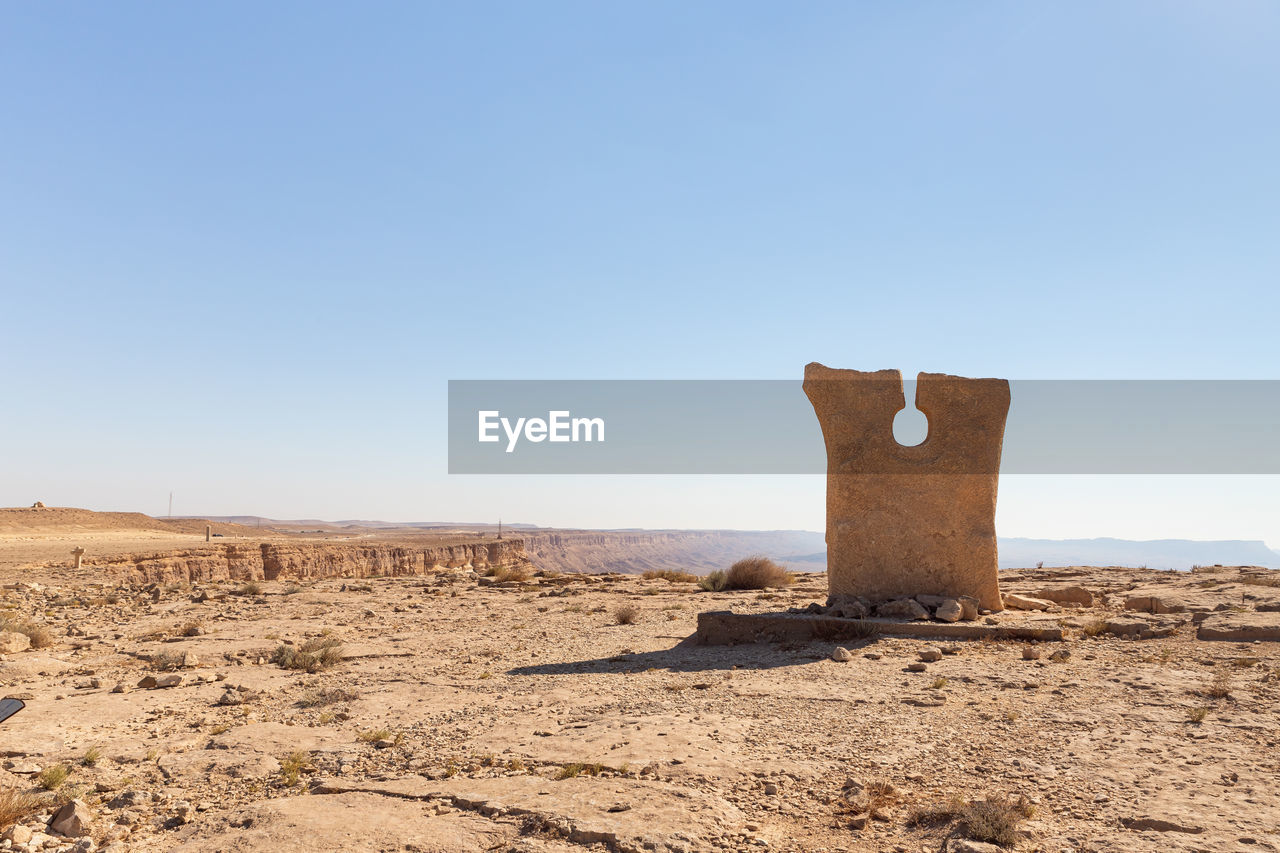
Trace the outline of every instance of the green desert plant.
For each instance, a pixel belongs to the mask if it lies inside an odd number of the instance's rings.
[[[710,573],[699,580],[698,585],[703,591],[712,592],[718,592],[726,589],[727,581],[727,573],[723,571],[718,570]]]
[[[55,791],[66,781],[70,774],[71,770],[66,764],[56,764],[43,769],[36,777],[37,784],[43,789],[49,791]]]

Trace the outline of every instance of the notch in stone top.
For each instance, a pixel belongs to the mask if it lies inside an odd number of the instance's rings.
[[[907,405],[899,370],[862,371],[830,368],[815,362],[805,366],[804,389],[819,419],[828,451],[828,470],[870,474],[909,473],[998,474],[1004,428],[1011,397],[1007,379],[970,378],[938,373],[918,373],[914,406],[928,419],[928,435],[918,445],[904,446],[894,437],[893,420]]]
[[[919,595],[971,596],[987,609],[1000,610],[994,516],[1004,426],[1010,401],[1008,381],[920,373],[917,382],[916,406],[929,420],[929,436],[918,446],[904,447],[893,436],[893,419],[906,406],[900,371],[837,370],[813,362],[805,367],[804,389],[820,422],[828,455],[827,510],[828,577],[832,600],[862,597],[874,602]]]

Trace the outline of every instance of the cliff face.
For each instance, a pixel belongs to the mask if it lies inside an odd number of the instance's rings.
[[[508,539],[499,541],[427,546],[397,545],[358,545],[315,543],[230,544],[141,555],[103,558],[96,563],[106,573],[130,584],[173,584],[305,578],[400,576],[420,575],[433,570],[457,568],[486,568],[492,565],[510,565],[528,562],[520,539]]]

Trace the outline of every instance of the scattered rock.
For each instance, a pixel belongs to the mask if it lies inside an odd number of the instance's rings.
[[[13,846],[17,847],[25,845],[32,839],[33,833],[31,829],[21,824],[15,824],[4,833],[3,839],[11,842]]]
[[[906,670],[909,672],[923,672],[927,670],[927,666],[926,663],[920,662],[907,664]]]
[[[1066,649],[1059,649],[1049,655],[1049,659],[1050,661],[1059,663],[1067,661],[1071,656],[1071,652]]]
[[[994,844],[958,838],[952,838],[947,843],[946,849],[947,853],[1005,853],[1004,849]]]
[[[941,649],[936,647],[927,647],[918,651],[918,657],[921,661],[930,662],[941,660],[943,653]]]
[[[1005,593],[1002,598],[1006,609],[1023,610],[1047,611],[1056,608],[1053,601],[1010,593]]]
[[[853,657],[852,653],[846,648],[837,646],[831,653],[831,660],[838,662],[848,662],[852,661]]]
[[[221,706],[231,706],[243,704],[245,700],[241,693],[237,690],[229,687],[216,702],[215,704]]]
[[[26,635],[18,632],[10,631],[0,631],[0,654],[11,654],[24,651],[30,648],[30,638]]]
[[[1040,650],[1032,645],[1027,645],[1022,648],[1022,659],[1030,661],[1039,660],[1041,656]]]
[[[938,605],[934,613],[935,618],[941,621],[951,623],[961,620],[964,614],[964,610],[960,602],[954,599],[948,599]]]
[[[167,688],[179,686],[183,683],[184,677],[181,673],[170,673],[157,678],[153,687],[160,688]]]
[[[876,607],[877,615],[886,618],[913,620],[929,620],[929,614],[926,608],[913,598],[905,598],[883,603]]]
[[[1090,591],[1080,586],[1067,586],[1069,587],[1048,588],[1042,589],[1035,594],[1037,598],[1053,602],[1062,605],[1078,605],[1084,607],[1092,607],[1094,603],[1094,596]]]
[[[49,825],[54,832],[67,837],[80,837],[90,834],[91,815],[88,807],[82,800],[74,799],[63,805],[53,816]]]

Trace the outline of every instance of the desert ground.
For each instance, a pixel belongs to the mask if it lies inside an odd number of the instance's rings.
[[[705,592],[692,582],[618,574],[562,573],[525,564],[428,566],[392,576],[360,577],[286,572],[270,580],[209,576],[203,525],[71,515],[40,525],[0,510],[1,693],[27,705],[0,725],[0,805],[18,804],[0,848],[27,851],[622,851],[990,851],[969,826],[985,803],[1009,824],[1004,844],[1017,851],[1280,851],[1280,571],[1210,566],[1187,574],[1118,567],[1002,571],[1002,591],[1053,602],[1040,611],[1005,610],[981,624],[1051,624],[1064,629],[1064,641],[1040,643],[869,635],[860,640],[700,645],[695,634],[700,611],[769,612],[825,603],[826,575],[806,572],[779,589]],[[341,548],[351,534],[311,535],[227,525],[216,542]],[[414,545],[401,531],[372,531],[359,540]],[[72,546],[88,550],[82,570],[66,568]]]

